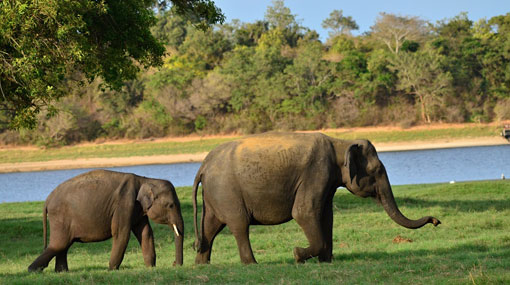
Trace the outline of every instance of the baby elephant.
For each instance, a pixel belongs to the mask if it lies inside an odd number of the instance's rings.
[[[156,257],[152,230],[147,217],[160,224],[167,224],[175,231],[176,258],[174,264],[183,265],[183,245],[184,225],[180,208],[180,204],[173,185],[168,181],[143,177],[133,174],[102,170],[94,170],[72,178],[59,185],[46,199],[43,215],[44,252],[28,267],[28,271],[34,271],[43,270],[54,256],[56,256],[55,271],[68,271],[67,253],[70,246],[75,242],[94,242],[103,241],[113,237],[113,243],[109,265],[109,269],[118,269],[121,263],[132,231],[141,245],[145,264],[149,266],[155,266]],[[47,246],[47,229],[46,220],[48,213],[51,232],[49,246]]]

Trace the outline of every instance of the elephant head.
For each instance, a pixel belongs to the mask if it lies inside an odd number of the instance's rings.
[[[181,213],[180,204],[173,185],[167,181],[150,181],[142,184],[137,195],[137,201],[139,201],[145,214],[152,220],[160,224],[166,224],[174,231],[176,254],[174,265],[183,265],[183,251],[184,223]]]
[[[348,146],[345,152],[344,163],[341,167],[343,183],[350,192],[361,197],[373,197],[381,204],[388,215],[398,224],[407,228],[414,229],[419,228],[428,223],[432,223],[435,227],[441,222],[437,219],[430,216],[423,217],[417,220],[410,220],[401,213],[396,204],[389,181],[386,171],[384,166],[378,157],[374,146],[367,140],[355,141]]]

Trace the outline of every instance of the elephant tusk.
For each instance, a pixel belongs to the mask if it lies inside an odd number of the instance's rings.
[[[173,228],[176,235],[179,236],[180,236],[180,235],[176,226],[176,224],[173,224]]]

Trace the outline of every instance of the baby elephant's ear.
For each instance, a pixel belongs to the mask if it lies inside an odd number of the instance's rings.
[[[154,197],[151,186],[149,184],[145,183],[140,188],[137,196],[137,200],[141,205],[145,214],[146,213],[151,207],[154,200]]]

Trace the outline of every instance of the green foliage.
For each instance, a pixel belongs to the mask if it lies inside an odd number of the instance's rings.
[[[132,60],[138,61],[143,67],[161,64],[160,58],[163,53],[163,48],[154,38],[148,29],[156,20],[151,9],[151,1],[110,1],[106,2],[86,1],[19,1],[2,1],[0,5],[0,59],[1,69],[0,80],[3,95],[0,102],[12,117],[10,123],[13,128],[28,127],[35,127],[35,118],[43,106],[52,106],[54,101],[66,95],[69,85],[65,79],[70,78],[71,72],[80,71],[90,80],[97,75],[103,78],[108,86],[119,89],[124,80],[135,78],[139,68]]]
[[[443,223],[435,228],[429,225],[417,230],[408,230],[392,222],[382,208],[371,200],[356,197],[340,188],[334,197],[333,260],[330,264],[318,263],[317,259],[312,259],[304,264],[296,264],[292,255],[293,248],[307,246],[307,240],[300,227],[293,221],[277,226],[251,226],[250,237],[255,256],[259,264],[247,266],[241,264],[235,240],[226,227],[215,239],[210,265],[194,266],[192,222],[191,187],[181,187],[176,190],[180,200],[186,229],[184,244],[184,264],[181,268],[172,266],[175,251],[172,231],[169,227],[152,223],[157,257],[157,267],[145,268],[140,247],[135,238],[131,237],[120,271],[107,271],[112,241],[94,243],[74,243],[68,254],[69,273],[53,273],[54,261],[41,273],[27,273],[27,267],[42,251],[42,202],[0,203],[0,251],[3,261],[0,265],[0,282],[5,284],[52,283],[80,284],[85,283],[117,284],[146,283],[193,283],[232,284],[257,283],[272,284],[279,283],[350,284],[505,284],[510,282],[510,248],[509,199],[510,183],[503,181],[484,181],[464,183],[397,186],[393,189],[398,206],[405,215],[415,219],[427,214],[438,217]]]
[[[8,68],[0,70],[0,102],[4,107],[0,112],[0,132],[7,132],[7,125],[32,125],[35,130],[0,136],[3,142],[36,143],[44,145],[62,145],[100,138],[112,138],[180,135],[195,132],[210,134],[230,132],[251,133],[272,130],[293,130],[390,124],[408,127],[415,124],[439,122],[489,122],[508,119],[506,108],[510,94],[510,13],[473,23],[465,13],[431,24],[417,17],[382,13],[368,33],[353,37],[348,31],[356,27],[354,19],[344,16],[340,10],[333,11],[323,24],[334,31],[326,43],[319,42],[317,33],[301,25],[284,1],[276,0],[268,7],[264,19],[251,23],[242,23],[238,20],[206,30],[201,29],[205,14],[210,13],[209,19],[221,22],[220,11],[212,6],[212,1],[146,1],[110,9],[119,3],[81,1],[71,3],[60,0],[48,6],[31,2],[11,1],[0,4],[5,13],[0,15],[5,21],[0,23],[0,64]],[[49,48],[49,44],[34,37],[44,24],[51,26],[45,33],[54,37],[62,49]],[[127,33],[114,33],[115,25],[100,29],[111,13]],[[74,33],[81,29],[91,30],[94,36],[103,41],[115,40],[115,44],[95,45],[86,34]],[[157,5],[157,16],[151,8],[129,19],[130,12]],[[80,18],[69,12],[72,8],[89,13]],[[36,21],[38,15],[53,15],[50,22]],[[20,115],[13,119],[14,103],[25,106],[17,109]],[[10,39],[23,39],[18,50]],[[141,71],[140,67],[161,64],[159,67]],[[157,40],[165,44],[166,53],[160,58],[163,51]],[[85,83],[97,75],[103,79]],[[164,7],[170,2],[174,4],[170,10]],[[12,76],[23,74],[23,81]],[[153,23],[152,36],[147,30]],[[12,102],[6,94],[17,97]],[[64,113],[55,118],[56,110]]]
[[[199,115],[196,119],[194,123],[195,125],[195,130],[198,131],[203,130],[205,127],[207,123],[207,121],[203,116]]]
[[[210,0],[170,0],[172,3],[175,10],[176,14],[181,15],[188,19],[198,28],[202,30],[206,29],[210,26],[219,23],[224,23],[225,17],[219,8],[215,6],[214,2]]]
[[[156,23],[153,7],[155,0],[135,1],[91,1],[47,0],[39,1],[17,0],[0,2],[0,93],[0,105],[8,117],[7,123],[13,128],[34,128],[37,122],[36,117],[44,107],[49,110],[54,109],[55,102],[67,95],[74,81],[92,80],[96,77],[102,78],[105,85],[117,91],[124,85],[124,81],[135,79],[141,67],[157,66],[162,64],[161,58],[164,52],[164,46],[150,33],[150,27]],[[184,15],[202,27],[223,21],[224,17],[214,3],[208,0],[176,0],[172,2],[178,14]]]

